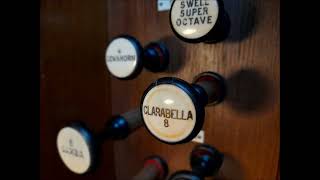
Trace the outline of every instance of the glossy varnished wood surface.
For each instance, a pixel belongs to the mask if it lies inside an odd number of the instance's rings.
[[[206,114],[204,126],[206,143],[213,145],[221,151],[226,154],[227,158],[218,179],[228,179],[251,180],[263,179],[268,180],[276,179],[277,175],[279,155],[280,117],[280,109],[279,84],[280,80],[279,43],[279,0],[224,0],[226,9],[230,16],[232,25],[230,36],[226,41],[218,44],[187,44],[174,37],[169,25],[168,12],[156,12],[156,1],[144,0],[120,0],[116,1],[108,1],[108,39],[120,34],[127,33],[138,38],[145,46],[147,42],[161,39],[169,46],[171,54],[170,68],[167,72],[155,74],[144,70],[136,79],[129,81],[123,81],[111,78],[111,91],[112,113],[117,114],[139,106],[141,96],[144,90],[152,81],[164,76],[171,76],[178,77],[190,82],[195,75],[204,71],[216,71],[225,77],[228,87],[228,95],[225,101],[218,105],[206,108]],[[115,143],[114,152],[114,161],[117,180],[126,180],[133,176],[139,169],[144,158],[149,155],[156,154],[163,156],[169,163],[170,173],[183,169],[189,169],[189,154],[196,143],[191,142],[183,145],[167,145],[159,142],[148,134],[145,128],[141,128],[130,136],[127,140]]]
[[[91,1],[77,0],[64,1],[58,0],[41,0],[41,32],[40,36],[41,90],[40,152],[40,179],[47,180],[60,180],[111,179],[115,179],[113,163],[113,145],[111,141],[104,144],[102,158],[100,156],[101,164],[97,170],[91,174],[78,176],[74,174],[67,169],[59,158],[56,146],[56,136],[59,130],[69,122],[73,120],[81,120],[86,123],[89,127],[96,131],[102,128],[105,122],[111,115],[110,96],[110,81],[104,65],[104,49],[106,45],[107,25],[106,17],[107,7],[107,2],[100,0]]]

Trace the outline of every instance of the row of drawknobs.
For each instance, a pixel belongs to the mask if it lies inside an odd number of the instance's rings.
[[[203,178],[217,175],[223,164],[224,159],[224,155],[220,152],[214,147],[207,144],[202,144],[194,147],[190,154],[189,160],[190,162],[191,170],[180,170],[173,173],[171,175],[168,179],[171,180],[205,180]],[[168,165],[166,160],[160,156],[156,155],[151,155],[144,159],[143,166],[136,174],[131,180],[164,180],[167,178],[169,171]],[[94,159],[90,159],[90,165],[89,169],[85,173],[93,172],[93,171],[97,166],[97,162],[94,163]],[[81,150],[77,150],[73,152],[69,150],[69,153],[74,153],[73,156],[77,156],[78,159],[85,156]],[[71,165],[65,158],[66,164],[71,170],[75,170],[76,164]],[[84,164],[78,164],[79,167]],[[76,173],[80,173],[75,171],[74,171]]]
[[[104,129],[100,132],[94,133],[83,123],[79,121],[74,121],[61,129],[57,136],[57,149],[64,164],[74,173],[83,174],[90,172],[96,165],[100,147],[104,140],[109,139],[119,140],[124,139],[141,126],[144,126],[151,135],[161,142],[172,145],[189,142],[196,137],[202,128],[205,117],[205,107],[218,104],[223,100],[226,94],[226,85],[222,76],[214,72],[203,72],[194,77],[193,82],[189,83],[176,77],[164,77],[156,80],[147,87],[141,97],[140,105],[135,109],[113,117],[105,125]],[[174,33],[180,40],[190,43],[216,43],[226,38],[229,32],[230,24],[228,15],[225,11],[221,0],[177,0],[172,3],[170,14],[170,24]],[[127,80],[135,78],[142,71],[143,67],[152,72],[164,72],[170,64],[169,57],[170,51],[163,42],[151,42],[143,48],[137,39],[128,35],[120,35],[111,40],[106,50],[105,59],[107,68],[111,75],[122,80]],[[207,176],[212,176],[221,166],[223,159],[223,155],[211,146],[205,144],[195,147],[190,156],[192,171],[180,171],[172,175],[170,179],[202,179]],[[167,166],[165,160],[158,156],[147,158],[144,168],[134,179],[164,179],[167,173]]]
[[[229,34],[231,23],[228,14],[224,8],[223,0],[173,0],[169,17],[170,26],[175,36],[181,40],[188,43],[198,43],[202,42],[207,43],[216,43],[226,39]],[[136,77],[141,71],[143,67],[153,72],[160,72],[166,70],[169,63],[169,51],[163,43],[159,42],[152,42],[148,44],[143,48],[137,39],[131,36],[125,35],[121,35],[112,39],[106,51],[105,58],[106,56],[106,64],[109,71],[114,77],[121,79],[131,79]]]
[[[169,180],[202,180],[206,177],[213,176],[217,174],[223,163],[224,157],[218,150],[211,146],[206,144],[195,146],[191,153],[189,158],[190,162],[191,170],[181,170],[174,173],[169,177]],[[133,179],[134,180],[164,180],[168,174],[168,166],[165,160],[159,156],[151,156],[145,159],[143,168],[141,169]]]
[[[216,105],[224,99],[226,89],[223,78],[218,74],[211,72],[204,72],[194,78],[194,82],[190,84],[181,79],[170,77],[161,78],[150,84],[146,89],[141,99],[140,107],[113,117],[107,122],[101,132],[93,133],[85,124],[80,121],[73,121],[59,131],[57,138],[57,146],[60,157],[69,169],[75,173],[82,174],[87,172],[95,161],[98,150],[101,144],[107,139],[119,140],[127,138],[131,134],[143,125],[153,137],[162,142],[171,145],[185,143],[189,142],[197,136],[202,128],[205,118],[205,106]]]

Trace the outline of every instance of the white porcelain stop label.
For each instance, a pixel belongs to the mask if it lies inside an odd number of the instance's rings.
[[[125,78],[131,75],[134,71],[136,69],[138,58],[137,50],[134,45],[131,41],[125,38],[117,38],[110,43],[106,51],[106,53],[105,58],[107,67],[110,73],[115,76],[119,78]]]
[[[91,162],[90,152],[89,147],[86,141],[82,135],[76,130],[74,128],[66,127],[59,131],[57,138],[57,146],[59,154],[62,160],[67,167],[73,172],[78,174],[82,174],[84,173],[89,169]]]
[[[190,39],[196,39],[201,37],[207,34],[214,26],[217,20],[219,11],[217,0],[175,0],[172,6],[171,13],[171,23],[175,31],[180,35],[185,38]]]
[[[164,141],[173,143],[178,142],[188,137],[195,127],[196,123],[196,112],[195,107],[191,99],[188,94],[178,87],[173,85],[164,84],[156,86],[149,91],[146,95],[144,99],[142,107],[143,119],[147,127],[153,135]]]

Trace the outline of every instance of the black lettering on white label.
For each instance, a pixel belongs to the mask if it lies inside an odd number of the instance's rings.
[[[143,101],[142,107],[143,109],[143,119],[148,129],[156,136],[160,139],[169,142],[177,142],[182,140],[189,136],[193,130],[195,126],[196,122],[196,112],[195,107],[192,100],[188,94],[177,86],[167,84],[163,84],[155,87],[150,90],[146,95]]]
[[[121,78],[125,78],[131,75],[134,71],[136,69],[138,58],[137,50],[132,42],[125,38],[117,38],[110,43],[106,51],[105,59],[107,67],[110,73],[117,77]]]
[[[84,158],[83,153],[81,149],[76,149],[78,148],[74,147],[74,144],[72,139],[69,139],[69,145],[62,145],[61,148],[63,153],[69,154],[69,155],[74,157],[77,158]]]
[[[169,118],[173,120],[193,120],[193,116],[191,111],[189,110],[185,110],[171,109],[154,106],[150,107],[151,106],[144,106],[144,114],[147,116],[156,116],[165,118]]]
[[[176,0],[173,5],[171,11],[171,22],[176,32],[182,36],[189,39],[195,39],[203,36],[207,34],[214,26],[218,17],[219,10],[217,0]]]
[[[89,168],[91,163],[90,150],[86,141],[82,135],[76,130],[70,127],[65,127],[59,131],[57,138],[57,146],[59,154],[61,158],[64,163],[69,169],[75,173],[80,174],[85,173]]]

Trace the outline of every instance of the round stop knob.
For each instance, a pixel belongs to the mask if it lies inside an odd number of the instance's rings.
[[[169,180],[204,180],[201,176],[192,171],[185,170],[181,170],[176,172],[170,176]]]
[[[144,67],[150,71],[155,72],[159,72],[163,71],[167,68],[169,61],[169,52],[167,48],[164,43],[160,42],[152,42],[148,44],[144,47],[143,61]]]
[[[168,166],[165,160],[163,159],[159,156],[151,156],[145,159],[143,167],[139,172],[133,179],[134,180],[164,180],[166,177],[168,173]]]
[[[224,9],[224,6],[222,0],[174,0],[171,7],[170,12],[170,24],[173,31],[178,38],[186,42],[195,43],[204,42],[209,43],[213,43],[221,41],[225,39],[229,33],[230,27],[230,21],[228,15]]]
[[[99,153],[100,146],[104,140],[108,139],[112,139],[117,140],[125,138],[136,129],[142,125],[141,114],[138,109],[113,117],[110,121],[109,120],[106,124],[105,128],[101,132],[94,134],[82,123],[78,122],[73,122],[60,130],[57,136],[57,147],[60,158],[69,170],[77,174],[84,174],[92,170],[97,164],[97,157]]]
[[[190,155],[190,163],[192,170],[192,171],[185,170],[181,170],[174,173],[169,179],[170,180],[204,180],[206,176],[207,177],[216,175],[222,165],[224,157],[225,156],[221,153],[215,148],[211,146],[206,144],[202,144],[195,147],[192,151]]]
[[[224,157],[225,156],[221,153],[215,148],[209,145],[203,144],[195,147],[191,153],[190,159],[190,163],[193,171],[205,177],[212,176],[214,176],[219,170],[222,165]]]
[[[206,105],[220,103],[224,97],[225,89],[223,80],[221,76],[212,72],[208,72],[197,75],[192,85],[181,79],[173,77],[167,77],[161,78],[152,83],[145,91],[141,100],[141,110],[143,121],[149,132],[160,141],[170,144],[184,143],[190,141],[198,134],[202,127],[204,119]]]
[[[107,47],[105,57],[106,65],[110,73],[115,77],[121,79],[131,79],[136,77],[141,71],[144,65],[148,70],[154,72],[159,72],[165,70],[168,64],[169,60],[169,53],[166,47],[163,43],[159,42],[151,42],[143,49],[141,45],[137,39],[131,36],[127,35],[123,35],[113,38]]]
[[[59,155],[63,162],[67,167],[71,171],[78,174],[82,174],[88,172],[93,166],[95,159],[94,160],[95,149],[95,145],[93,137],[91,132],[83,125],[77,123],[73,123],[73,124],[65,127],[60,130],[57,137],[57,146]]]

